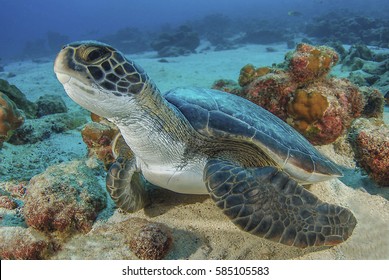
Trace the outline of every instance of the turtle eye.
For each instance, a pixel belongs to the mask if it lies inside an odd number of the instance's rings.
[[[82,55],[83,60],[88,63],[92,63],[100,61],[108,57],[109,51],[105,48],[91,47],[89,47],[85,49]]]
[[[96,60],[101,57],[101,51],[100,51],[96,49],[97,50],[92,50],[87,56],[87,60],[92,61]]]

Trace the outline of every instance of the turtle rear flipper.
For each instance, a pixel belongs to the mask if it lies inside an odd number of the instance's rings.
[[[135,212],[145,207],[149,201],[149,197],[145,188],[145,183],[140,172],[136,168],[136,164],[135,159],[127,159],[119,156],[110,168],[106,178],[106,187],[112,199],[118,207],[127,212]]]
[[[299,185],[286,174],[274,167],[250,168],[245,168],[228,161],[213,159],[207,162],[204,172],[204,178],[207,188],[216,204],[238,227],[255,235],[288,245],[299,247],[318,246],[333,246],[346,240],[351,234],[356,224],[356,219],[348,209],[320,201],[317,197]]]

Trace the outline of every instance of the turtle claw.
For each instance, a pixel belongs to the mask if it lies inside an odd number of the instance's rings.
[[[244,168],[228,161],[216,160],[209,160],[205,167],[204,174],[204,180],[212,198],[228,217],[240,228],[255,235],[284,244],[303,248],[311,246],[333,246],[346,240],[351,234],[357,222],[351,211],[343,207],[322,202],[314,195],[299,185],[285,173],[274,167]]]
[[[112,199],[119,208],[127,212],[135,212],[143,208],[148,204],[149,198],[146,190],[144,186],[144,181],[141,174],[136,169],[135,159],[126,159],[122,157],[118,157],[117,161],[112,164],[106,178],[106,187]]]

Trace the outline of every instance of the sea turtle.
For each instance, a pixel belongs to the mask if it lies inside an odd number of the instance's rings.
[[[310,143],[291,127],[266,110],[243,98],[216,90],[197,88],[177,88],[162,94],[143,69],[111,46],[95,41],[69,43],[62,49],[55,60],[54,71],[70,98],[86,109],[115,123],[134,154],[133,158],[119,157],[109,170],[106,181],[107,188],[112,198],[119,207],[126,211],[133,212],[143,208],[147,202],[147,192],[143,186],[142,176],[153,184],[176,192],[190,194],[209,194],[220,209],[242,230],[280,243],[301,247],[339,244],[350,236],[356,224],[356,219],[348,209],[323,202],[301,186],[330,179],[342,175],[336,165],[317,151]]]

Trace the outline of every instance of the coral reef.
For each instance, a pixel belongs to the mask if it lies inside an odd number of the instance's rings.
[[[369,86],[377,88],[385,95],[389,92],[389,52],[376,52],[372,50],[365,45],[358,44],[351,46],[347,55],[342,62],[342,71],[351,71],[348,78],[354,83],[360,86]]]
[[[131,238],[129,246],[133,253],[139,258],[145,260],[156,260],[163,259],[170,249],[173,242],[171,231],[165,226],[161,224],[157,223],[149,223],[144,226]]]
[[[289,69],[292,76],[295,81],[301,85],[306,84],[318,79],[325,78],[333,66],[337,63],[339,58],[337,53],[331,48],[324,46],[315,47],[307,44],[299,44],[289,59]]]
[[[160,57],[168,57],[186,55],[195,52],[195,49],[199,46],[200,42],[199,35],[195,32],[188,26],[182,24],[177,31],[170,33],[164,33],[160,34],[158,38],[154,40],[151,44],[152,48],[157,51]]]
[[[372,87],[368,87],[364,86],[359,88],[359,90],[362,94],[364,99],[364,107],[362,112],[362,116],[366,118],[377,118],[382,119],[383,117],[383,113],[384,109],[385,101],[380,91]]]
[[[360,44],[356,44],[351,46],[346,55],[343,59],[342,62],[342,70],[347,71],[353,71],[361,69],[365,60],[369,61],[373,60],[374,54],[366,45]]]
[[[36,116],[37,109],[37,105],[26,98],[25,94],[20,91],[16,86],[12,85],[9,84],[6,80],[0,79],[0,91],[7,95],[9,99],[13,101],[19,109],[23,110],[27,118],[35,118]]]
[[[241,88],[238,83],[232,80],[225,79],[222,79],[215,81],[212,86],[213,89],[215,89],[226,92],[236,94],[236,95],[240,95],[241,91]]]
[[[103,123],[92,122],[85,125],[81,132],[83,141],[87,145],[88,149],[88,156],[96,156],[99,160],[103,161],[104,165],[107,167],[113,162],[115,161],[113,154],[111,145],[114,138],[119,131],[118,129]]]
[[[269,73],[272,70],[268,67],[264,67],[256,68],[251,64],[246,64],[240,71],[239,79],[238,81],[240,86],[245,86],[252,82],[255,78],[263,76]]]
[[[305,44],[299,44],[294,52],[287,54],[285,63],[281,64],[284,68],[268,67],[255,68],[251,63],[243,67],[240,72],[239,81],[240,89],[230,83],[224,87],[223,80],[215,82],[214,87],[232,93],[239,95],[265,108],[292,126],[305,136],[312,143],[318,145],[328,144],[333,142],[340,136],[346,133],[353,120],[361,116],[368,117],[377,117],[382,116],[383,108],[383,97],[378,91],[370,88],[358,88],[346,79],[329,78],[328,73],[338,60],[338,55],[334,50],[328,47],[316,47]]]
[[[22,126],[15,130],[8,142],[15,145],[33,144],[50,138],[53,133],[61,133],[79,127],[87,122],[87,117],[83,113],[77,112],[73,112],[71,113],[60,113],[49,115],[43,116],[37,119],[26,119]]]
[[[296,116],[295,120],[297,129],[301,131],[306,130],[308,126],[322,118],[329,105],[327,98],[323,96],[320,92],[315,91],[309,92],[305,90],[299,89],[295,92],[293,99],[289,102],[288,107],[288,111],[292,116]]]
[[[116,159],[120,155],[129,158],[133,158],[133,153],[126,143],[119,130],[116,125],[115,125],[106,119],[99,116],[95,114],[91,113],[91,118],[92,122],[86,124],[81,132],[82,138],[84,142],[88,148],[88,157],[95,157],[104,163],[104,166],[108,169],[110,166]]]
[[[389,20],[359,15],[348,13],[343,10],[340,12],[331,12],[317,17],[311,22],[306,25],[305,32],[307,35],[319,39],[322,44],[329,41],[339,41],[345,44],[353,44],[356,42],[360,42],[364,44],[382,47],[386,48],[389,47]]]
[[[48,254],[52,251],[52,248],[49,240],[41,233],[31,228],[13,227],[0,227],[0,259],[13,260],[34,260],[45,259]]]
[[[106,192],[101,188],[96,173],[100,169],[92,170],[87,167],[85,163],[81,161],[74,161],[68,163],[52,166],[48,168],[45,172],[34,177],[30,181],[25,198],[25,203],[23,212],[27,225],[44,232],[58,232],[64,236],[77,232],[88,232],[99,212],[106,207]]]
[[[350,135],[350,141],[354,149],[358,163],[364,168],[372,179],[380,185],[385,187],[389,187],[389,127],[383,123],[381,119],[368,119],[360,118],[353,123]]]
[[[332,78],[321,82],[311,84],[302,89],[298,89],[290,98],[288,105],[288,116],[286,121],[309,139],[311,143],[318,145],[332,143],[340,136],[346,133],[351,124],[354,119],[361,116],[364,107],[366,103],[364,97],[356,87],[346,80],[341,80]]]
[[[49,95],[47,94],[40,97],[39,98],[36,102],[37,106],[37,116],[38,118],[43,116],[48,115],[59,113],[65,113],[69,110],[68,109],[65,103],[61,97],[57,95]]]
[[[22,125],[24,121],[23,117],[16,106],[14,102],[13,102],[4,94],[0,90],[0,149],[3,142],[9,139],[11,132],[16,129]]]
[[[0,196],[0,208],[4,208],[9,210],[13,210],[13,209],[17,208],[18,205],[17,204],[13,199],[8,196],[3,195],[5,196]]]

